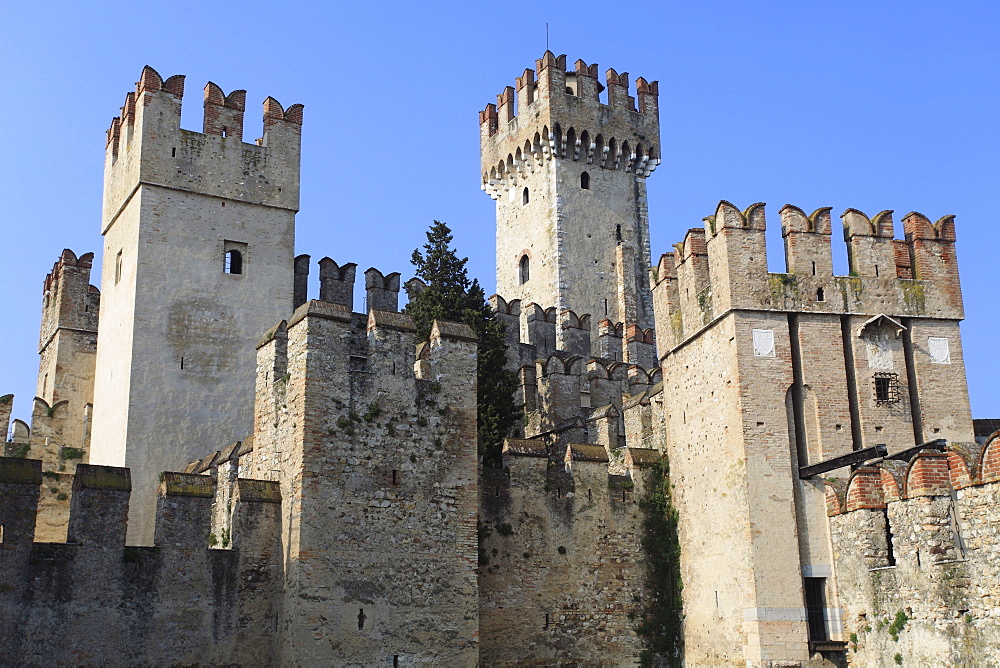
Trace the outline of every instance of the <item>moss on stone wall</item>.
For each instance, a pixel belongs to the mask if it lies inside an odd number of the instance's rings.
[[[907,279],[900,279],[899,284],[903,295],[904,305],[908,313],[914,315],[922,315],[926,312],[924,285],[922,281]]]
[[[680,544],[677,531],[678,514],[672,503],[668,460],[664,459],[645,470],[645,493],[638,501],[643,514],[641,544],[646,564],[646,589],[636,630],[646,644],[640,658],[643,666],[659,665],[681,666],[683,638],[682,629],[683,606],[680,564]]]

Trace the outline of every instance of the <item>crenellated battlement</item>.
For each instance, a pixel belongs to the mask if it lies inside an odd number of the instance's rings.
[[[516,81],[516,87],[507,86],[480,114],[483,180],[483,189],[495,199],[554,159],[560,158],[607,170],[618,170],[640,177],[649,176],[659,163],[658,83],[639,78],[636,83],[637,100],[630,94],[629,75],[609,68],[605,74],[607,86],[598,83],[598,66],[578,59],[573,70],[567,72],[565,55],[557,56],[548,51],[536,63],[536,71],[526,70]],[[606,96],[603,101],[600,96],[605,90]]]
[[[96,336],[100,299],[100,290],[89,283],[94,255],[91,251],[78,257],[71,249],[64,249],[58,260],[54,264],[50,273],[46,275],[43,285],[42,321],[39,338],[39,349],[41,353],[55,335],[58,330],[63,328]]]
[[[243,141],[246,90],[236,90],[227,94],[216,83],[208,82],[204,89],[204,111],[202,132],[184,130],[180,126],[185,77],[177,74],[164,80],[152,67],[145,66],[135,91],[128,93],[119,116],[114,118],[107,133],[105,173],[106,177],[103,232],[114,221],[138,182],[296,210],[298,206],[298,175],[303,105],[297,104],[285,108],[271,96],[263,104],[262,137],[249,145]]]
[[[224,546],[210,537],[219,535],[212,525],[211,508],[216,501],[216,481],[208,476],[173,473],[162,474],[157,504],[154,547],[127,547],[125,535],[132,484],[129,469],[81,464],[73,477],[67,541],[37,542],[36,523],[40,492],[49,484],[39,460],[0,458],[0,526],[4,526],[0,573],[4,586],[0,600],[0,616],[20,633],[3,633],[0,648],[6,660],[20,664],[34,662],[44,647],[44,661],[73,663],[94,658],[113,663],[195,661],[208,656],[210,661],[271,662],[276,647],[274,640],[258,630],[274,625],[277,597],[280,590],[280,493],[276,482],[237,480],[235,495],[229,500],[233,520]]]
[[[662,255],[654,273],[654,299],[658,322],[670,322],[669,341],[664,337],[660,355],[701,330],[719,316],[733,309],[796,312],[852,314],[886,314],[897,318],[922,317],[959,320],[964,317],[958,279],[953,216],[946,216],[932,224],[923,214],[911,213],[904,218],[905,240],[894,239],[892,211],[884,211],[871,218],[856,209],[847,209],[842,216],[850,266],[849,276],[833,276],[830,211],[826,206],[808,215],[800,208],[788,204],[780,210],[787,273],[770,273],[767,268],[765,207],[759,203],[742,210],[722,200],[713,215],[706,218],[704,227],[689,230],[683,242],[676,244],[674,252]]]
[[[483,654],[500,663],[522,664],[537,657],[537,647],[566,646],[562,660],[596,656],[613,663],[628,663],[641,645],[633,623],[643,591],[643,560],[639,542],[642,513],[636,507],[645,487],[644,467],[662,457],[659,452],[629,448],[611,453],[601,445],[540,439],[506,439],[504,449],[504,469],[482,470],[480,505],[480,627],[484,636]],[[517,644],[505,641],[511,632],[521,639]]]

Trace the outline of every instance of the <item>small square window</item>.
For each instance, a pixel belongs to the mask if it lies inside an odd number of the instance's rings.
[[[875,401],[877,405],[886,405],[900,402],[900,393],[898,377],[896,373],[881,372],[874,374],[873,380]]]

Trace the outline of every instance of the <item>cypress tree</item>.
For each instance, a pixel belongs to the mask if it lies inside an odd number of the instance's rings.
[[[435,220],[426,235],[427,241],[423,248],[414,250],[411,261],[416,268],[416,275],[427,286],[417,291],[407,287],[409,303],[403,311],[415,319],[418,341],[428,339],[435,318],[465,323],[473,329],[479,338],[477,362],[478,450],[486,466],[500,467],[503,440],[518,422],[522,412],[513,399],[518,384],[516,374],[506,368],[507,346],[505,342],[506,327],[493,312],[477,279],[469,280],[466,268],[467,258],[460,258],[451,246],[453,237],[448,225]]]

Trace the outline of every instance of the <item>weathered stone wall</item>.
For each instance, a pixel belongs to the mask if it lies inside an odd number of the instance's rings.
[[[155,547],[126,547],[125,539],[131,478],[127,469],[79,465],[75,478],[67,543],[32,542],[43,468],[38,460],[4,458],[0,460],[0,524],[4,529],[0,552],[0,655],[9,665],[226,663],[265,664],[274,662],[280,566],[278,531],[280,497],[275,483],[241,480],[236,483],[232,549],[209,549],[210,512],[215,486],[212,477],[165,473],[158,496]]]
[[[93,462],[133,468],[135,479],[130,537],[138,542],[150,540],[157,471],[178,467],[202,454],[206,443],[226,443],[245,438],[253,426],[250,395],[237,389],[253,386],[253,346],[264,330],[292,312],[294,216],[298,208],[301,105],[284,109],[270,97],[264,103],[264,136],[254,145],[241,141],[245,91],[236,91],[225,97],[215,84],[206,85],[204,133],[180,129],[183,76],[163,79],[148,67],[109,132],[105,166],[103,297],[97,367]],[[226,271],[226,253],[240,252],[241,272]]]
[[[488,665],[547,665],[584,664],[627,665],[636,661],[643,644],[635,631],[643,593],[645,565],[639,544],[641,517],[631,476],[610,476],[608,457],[602,446],[573,444],[561,449],[537,440],[508,440],[502,470],[483,470],[480,503],[480,622],[481,656]]]
[[[908,464],[894,461],[860,469],[843,485],[833,481],[828,488],[829,513],[840,598],[852,661],[861,665],[892,665],[898,654],[904,665],[949,666],[986,666],[1000,651],[997,619],[1000,614],[1000,596],[997,591],[1000,536],[998,506],[1000,499],[1000,440],[994,438],[980,454],[951,450],[945,454],[924,450]]]
[[[285,503],[282,536],[285,572],[280,629],[281,662],[357,665],[427,662],[470,666],[478,661],[478,628],[476,550],[476,343],[470,327],[440,322],[434,326],[420,377],[416,376],[412,319],[399,313],[372,310],[367,316],[352,313],[343,305],[311,300],[298,309],[290,321],[267,335],[258,352],[257,430],[246,467],[256,476],[281,481]]]

